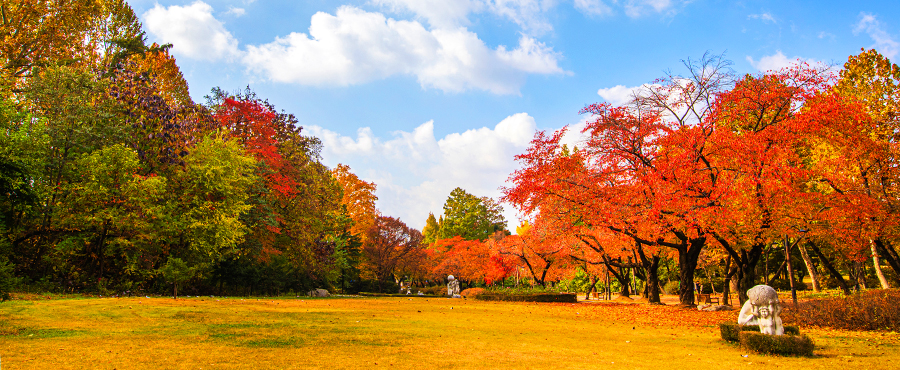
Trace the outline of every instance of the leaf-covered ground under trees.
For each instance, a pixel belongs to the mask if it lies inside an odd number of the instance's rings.
[[[749,369],[761,364],[778,368],[881,369],[900,362],[900,336],[895,333],[849,332],[802,328],[819,345],[814,358],[790,358],[752,354],[720,340],[715,323],[736,320],[737,311],[708,313],[668,306],[599,303],[553,304],[490,302],[459,299],[417,298],[340,298],[334,299],[262,298],[118,298],[59,299],[33,296],[0,304],[0,362],[4,369],[69,369],[218,368],[233,369],[290,368],[492,368],[584,368]]]

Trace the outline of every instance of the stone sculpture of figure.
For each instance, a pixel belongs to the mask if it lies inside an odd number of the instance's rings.
[[[738,324],[743,325],[759,325],[761,333],[773,335],[784,335],[784,330],[782,320],[779,316],[782,310],[777,293],[772,287],[765,285],[758,285],[747,291],[748,298],[741,310],[738,319]]]
[[[448,278],[449,281],[447,285],[448,291],[448,296],[455,297],[453,298],[459,297],[460,289],[459,285],[459,281],[455,279],[454,275],[449,275]]]

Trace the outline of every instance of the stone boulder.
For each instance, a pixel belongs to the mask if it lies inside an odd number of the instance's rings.
[[[307,294],[311,297],[329,297],[330,295],[328,291],[324,289],[316,289],[311,291]]]
[[[709,312],[718,311],[728,311],[733,309],[733,307],[729,305],[701,305],[697,306],[698,311],[705,311]]]

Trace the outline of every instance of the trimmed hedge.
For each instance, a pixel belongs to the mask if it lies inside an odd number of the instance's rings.
[[[489,301],[503,301],[526,302],[550,302],[573,303],[577,303],[577,297],[575,294],[567,293],[547,293],[525,294],[506,294],[485,293],[475,296],[475,299]]]
[[[723,339],[730,342],[739,342],[739,334],[742,332],[760,332],[760,329],[758,325],[741,325],[731,322],[727,322],[725,323],[720,323],[719,326],[722,340]],[[798,327],[794,326],[784,326],[784,331],[785,335],[799,335],[800,331]]]
[[[761,353],[769,354],[788,355],[813,356],[814,345],[811,339],[805,335],[771,335],[748,331],[742,331],[739,335],[739,341],[742,347]]]

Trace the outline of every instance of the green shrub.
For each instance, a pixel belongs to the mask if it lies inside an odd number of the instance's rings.
[[[740,333],[745,331],[748,332],[760,332],[760,329],[758,325],[742,325],[732,322],[728,322],[724,323],[720,323],[719,326],[722,339],[731,342],[738,342]],[[799,335],[801,330],[796,326],[784,326],[784,333],[787,335]]]
[[[552,302],[577,303],[576,294],[558,293],[515,294],[484,293],[475,296],[475,299],[489,301],[505,301],[528,302]]]
[[[680,281],[670,281],[664,285],[663,290],[664,294],[669,295],[671,295],[678,294],[678,290],[680,285]]]
[[[0,257],[0,302],[5,301],[10,299],[10,293],[20,282],[20,280],[14,276],[14,267],[10,262],[9,264],[5,257]]]
[[[420,291],[424,294],[429,295],[447,295],[447,286],[437,285],[439,286],[435,286],[420,288],[413,288],[413,292],[416,292]]]
[[[803,325],[811,325],[851,330],[873,330],[900,331],[900,305],[900,291],[876,289],[845,297],[814,299],[800,303],[797,308],[786,306],[782,316],[785,320]]]
[[[761,353],[769,354],[788,355],[813,356],[814,345],[811,339],[805,335],[771,335],[748,331],[743,331],[739,333],[739,341],[742,347]]]

